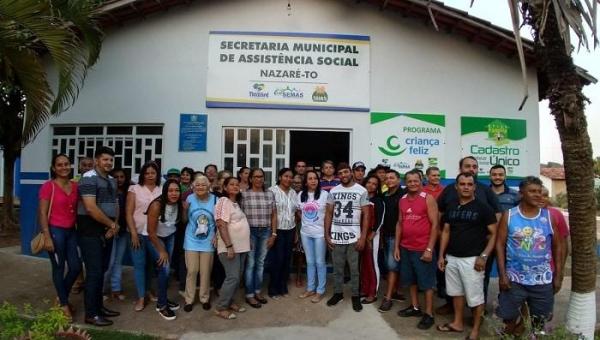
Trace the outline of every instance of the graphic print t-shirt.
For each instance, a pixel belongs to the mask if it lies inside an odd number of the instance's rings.
[[[326,190],[321,190],[319,198],[315,201],[314,194],[309,192],[306,202],[300,202],[301,218],[302,223],[301,226],[301,233],[313,237],[324,237],[324,219],[326,204],[328,200],[329,194]]]
[[[327,204],[333,206],[333,217],[331,229],[331,239],[334,244],[349,244],[357,242],[360,236],[361,208],[369,204],[367,192],[365,188],[360,185],[355,183],[352,187],[345,187],[341,184],[331,189]]]

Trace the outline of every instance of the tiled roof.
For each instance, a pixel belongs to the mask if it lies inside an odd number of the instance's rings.
[[[542,167],[540,170],[540,174],[551,179],[556,180],[564,180],[565,178],[565,173],[564,168],[546,168]]]

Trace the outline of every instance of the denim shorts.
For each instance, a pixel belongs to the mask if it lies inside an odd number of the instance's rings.
[[[511,281],[511,288],[505,291],[501,291],[499,295],[499,304],[496,312],[499,317],[505,320],[510,321],[516,320],[520,313],[520,308],[525,301],[527,302],[531,316],[546,320],[550,320],[553,311],[554,297],[553,284],[537,285],[522,285]]]
[[[420,259],[424,252],[415,251],[411,251],[402,247],[401,248],[401,260],[400,264],[402,283],[408,285],[416,284],[420,290],[426,290],[436,288],[436,259],[434,255],[431,262],[425,262]]]
[[[395,240],[395,236],[391,237],[387,237],[385,246],[386,248],[385,256],[385,260],[387,268],[388,271],[393,272],[400,272],[400,262],[395,260],[394,257]]]

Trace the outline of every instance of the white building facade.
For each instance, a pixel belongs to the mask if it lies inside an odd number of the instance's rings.
[[[107,28],[99,62],[90,71],[75,106],[57,118],[53,118],[32,143],[24,149],[21,161],[21,201],[24,209],[37,207],[36,196],[38,187],[48,176],[48,168],[53,152],[66,152],[75,163],[80,157],[91,154],[100,143],[112,147],[117,151],[116,163],[134,174],[146,160],[159,159],[164,170],[186,166],[201,170],[209,163],[236,171],[241,165],[263,167],[274,182],[277,170],[299,159],[329,159],[352,162],[360,160],[372,166],[381,161],[372,155],[379,146],[373,144],[371,112],[443,115],[444,137],[438,141],[442,156],[423,155],[425,166],[435,164],[445,169],[445,177],[450,179],[457,175],[458,159],[479,149],[465,143],[464,117],[479,117],[522,120],[520,143],[515,177],[538,173],[539,159],[538,87],[535,68],[530,66],[528,76],[529,98],[522,110],[518,111],[522,96],[521,71],[517,57],[508,58],[504,50],[511,49],[510,38],[504,31],[461,13],[470,26],[498,40],[484,44],[478,43],[479,36],[470,37],[448,29],[437,31],[430,24],[430,19],[402,15],[392,8],[383,8],[369,2],[304,0],[291,2],[291,10],[280,0],[195,2],[148,14]],[[209,58],[220,53],[209,47],[210,31],[241,32],[257,32],[268,35],[290,33],[310,42],[326,37],[345,36],[368,37],[367,63],[360,66],[366,74],[366,83],[347,79],[332,66],[329,82],[346,83],[351,98],[337,98],[342,101],[364,95],[367,103],[358,110],[330,109],[322,105],[303,109],[247,107],[210,107],[207,103],[212,78]],[[201,141],[203,151],[180,151],[181,114],[194,114],[207,119],[201,129],[207,139]],[[510,153],[510,136],[487,151],[501,158]],[[26,240],[34,227],[33,217],[21,216]],[[111,5],[116,17],[123,1],[114,1]],[[231,78],[232,89],[238,81],[249,80]]]

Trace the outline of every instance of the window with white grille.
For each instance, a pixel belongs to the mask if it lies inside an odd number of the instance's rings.
[[[267,186],[275,185],[277,178],[277,171],[289,165],[289,130],[281,128],[232,127],[223,127],[223,168],[236,174],[241,167],[246,166],[253,168],[258,167],[263,169],[265,173],[265,182]]]
[[[95,149],[101,146],[111,147],[115,151],[114,168],[122,168],[131,176],[135,176],[144,163],[151,160],[155,160],[160,168],[163,155],[162,147],[163,141],[163,125],[83,125],[79,126],[67,125],[57,125],[53,127],[52,146],[52,155],[63,153],[69,156],[73,164],[75,174],[77,174],[77,162],[84,157],[93,157]]]

